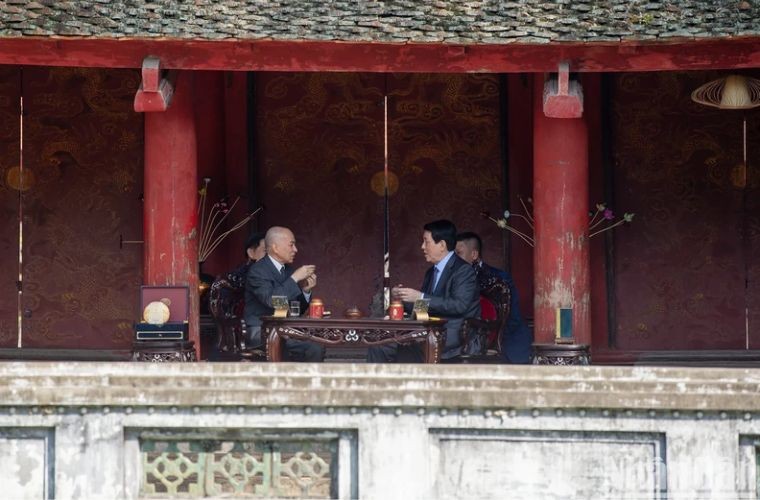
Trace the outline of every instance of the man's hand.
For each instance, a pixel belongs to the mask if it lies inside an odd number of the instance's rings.
[[[294,271],[291,277],[297,283],[307,279],[315,273],[316,265],[303,265]]]
[[[301,286],[303,292],[310,293],[312,289],[316,286],[317,282],[317,278],[316,274],[313,274],[298,284]]]
[[[413,302],[418,299],[422,298],[422,292],[411,288],[401,287],[396,286],[392,290],[392,297],[399,299],[405,302]]]

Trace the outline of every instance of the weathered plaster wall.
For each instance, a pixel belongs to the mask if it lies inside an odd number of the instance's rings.
[[[507,491],[512,498],[756,498],[757,440],[760,435],[760,372],[749,370],[618,367],[387,366],[355,365],[229,364],[9,363],[0,365],[0,483],[11,498],[38,497],[46,490],[57,498],[132,498],[140,494],[142,471],[140,440],[185,433],[187,439],[253,439],[256,433],[284,437],[306,434],[335,441],[333,493],[343,498],[504,498]]]

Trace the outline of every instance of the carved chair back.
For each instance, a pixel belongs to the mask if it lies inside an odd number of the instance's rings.
[[[209,290],[209,309],[217,330],[217,347],[221,352],[241,353],[244,348],[244,333],[245,325],[243,317],[244,303],[244,288],[231,284],[227,278],[218,278],[212,284]]]
[[[464,322],[462,332],[463,357],[483,355],[487,353],[489,348],[501,352],[502,334],[507,324],[511,308],[511,293],[507,281],[500,277],[485,270],[481,267],[477,267],[477,280],[481,293],[481,298],[487,300],[495,309],[495,318],[491,319],[470,318]]]

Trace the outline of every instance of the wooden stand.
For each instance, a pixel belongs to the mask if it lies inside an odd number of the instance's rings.
[[[132,361],[161,362],[192,362],[197,361],[194,344],[192,341],[154,341],[135,341],[133,344],[133,350]]]
[[[591,361],[590,346],[585,344],[533,344],[532,364],[537,365],[590,365]]]

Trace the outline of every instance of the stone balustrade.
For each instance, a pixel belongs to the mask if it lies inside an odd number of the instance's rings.
[[[116,498],[235,495],[256,497],[299,496],[345,498],[757,498],[757,462],[760,443],[760,371],[745,369],[590,367],[223,363],[8,363],[0,364],[0,478],[5,498]]]

